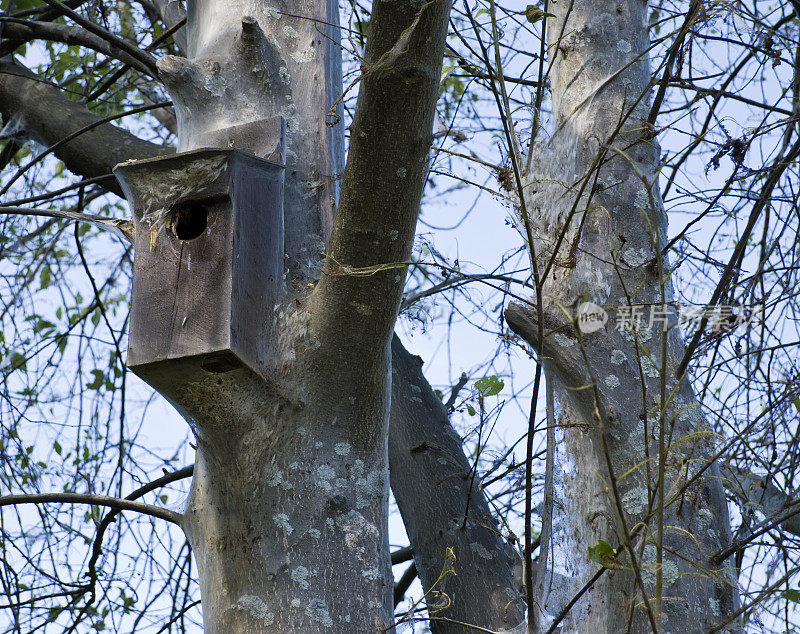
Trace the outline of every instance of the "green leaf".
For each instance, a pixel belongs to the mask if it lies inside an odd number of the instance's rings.
[[[10,4],[9,14],[13,8],[13,12],[17,12],[37,7],[38,3],[37,0],[13,0]]]
[[[796,398],[793,401],[794,406],[799,413],[800,411],[800,397]]]
[[[531,23],[535,23],[549,17],[555,17],[553,14],[547,13],[540,8],[533,5],[527,5],[525,13],[527,20]]]
[[[781,596],[786,599],[795,603],[800,603],[800,590],[790,589],[783,592]]]
[[[26,358],[22,355],[16,351],[12,351],[9,360],[10,361],[9,368],[11,371],[20,369],[24,371],[27,370]]]
[[[500,393],[504,386],[504,382],[496,376],[492,375],[479,379],[475,382],[474,386],[481,396],[485,397],[495,395]]]
[[[623,569],[626,567],[617,559],[615,549],[608,543],[600,539],[596,545],[588,548],[589,559],[595,562],[606,568],[616,570]]]
[[[61,456],[63,448],[59,442],[56,439],[53,444],[54,451]]]
[[[90,372],[94,378],[89,384],[88,382],[85,388],[93,390],[98,390],[105,380],[105,373],[100,370],[95,369]]]
[[[656,35],[660,35],[661,25],[659,22],[660,17],[658,11],[654,9],[650,15],[650,24],[655,25],[654,29]]]
[[[368,36],[370,23],[369,19],[365,20],[356,20],[355,25],[357,30],[362,36]]]
[[[459,66],[457,65],[448,65],[442,67],[441,75],[440,79],[440,83],[445,81],[450,74]]]
[[[458,64],[454,64],[451,66],[442,66],[442,75],[439,79],[440,82],[444,81],[450,73],[452,73],[457,67],[458,69]]]
[[[38,334],[46,330],[51,330],[55,329],[55,324],[46,319],[42,318],[38,318],[34,327],[34,332]]]
[[[49,287],[52,279],[52,275],[49,266],[44,266],[41,270],[39,275],[40,289],[45,289]]]
[[[470,416],[474,416],[476,413],[476,412],[475,408],[470,405],[467,405],[467,410]]]
[[[160,496],[160,499],[163,504],[166,504],[168,500],[168,496],[165,494]]]

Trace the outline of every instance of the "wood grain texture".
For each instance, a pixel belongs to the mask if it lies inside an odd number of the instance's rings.
[[[271,347],[268,314],[276,302],[282,286],[283,240],[283,167],[237,150],[203,150],[179,154],[165,159],[142,161],[120,165],[116,171],[133,209],[136,244],[128,366],[146,380],[154,363],[208,354],[204,369],[219,373],[243,365],[263,375],[269,364]]]

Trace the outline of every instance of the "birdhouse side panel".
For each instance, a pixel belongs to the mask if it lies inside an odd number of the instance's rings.
[[[284,245],[283,210],[283,167],[260,160],[256,161],[244,156],[242,162],[237,162],[232,184],[232,196],[236,212],[233,239],[233,258],[231,316],[231,349],[252,368],[266,374],[273,364],[275,306],[279,300],[283,285]]]

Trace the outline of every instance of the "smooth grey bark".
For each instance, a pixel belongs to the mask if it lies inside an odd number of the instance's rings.
[[[714,450],[713,438],[686,377],[674,376],[685,349],[678,328],[667,261],[661,255],[666,236],[666,216],[658,189],[659,150],[649,122],[648,9],[640,0],[617,0],[611,4],[590,0],[551,0],[548,10],[556,16],[548,22],[551,84],[555,132],[533,151],[531,172],[526,175],[525,211],[519,222],[530,221],[539,270],[543,277],[541,316],[531,305],[511,304],[506,315],[509,325],[539,351],[555,395],[555,429],[552,524],[542,532],[551,552],[538,585],[531,618],[545,630],[600,567],[587,556],[587,549],[604,540],[619,550],[608,571],[580,598],[560,624],[568,632],[703,632],[737,609],[736,573],[731,559],[719,565],[711,561],[713,553],[730,542],[729,518],[718,470],[709,463]],[[572,317],[582,302],[592,302],[608,310],[609,321],[597,332],[581,333]],[[633,328],[625,326],[625,309],[637,304],[644,316]],[[668,323],[665,333],[658,320],[648,323],[651,310],[659,310]],[[544,326],[545,340],[539,342],[539,319]]]
[[[341,93],[341,55],[338,28],[338,16],[331,3],[311,0],[288,6],[278,2],[219,2],[199,0],[187,4],[186,57],[164,56],[158,62],[160,76],[175,100],[179,124],[178,151],[206,147],[233,146],[259,154],[265,146],[276,143],[262,127],[264,122],[277,116],[285,120],[287,144],[286,151],[285,206],[287,213],[285,248],[290,278],[297,286],[317,278],[320,259],[334,214],[343,162],[344,126],[328,126],[325,115]]]
[[[488,628],[504,629],[520,612],[519,601],[513,606],[501,597],[518,596],[517,586],[512,577],[508,548],[498,536],[495,523],[488,514],[483,492],[476,486],[468,498],[462,475],[469,471],[469,464],[463,453],[460,440],[452,428],[440,401],[419,369],[418,358],[410,355],[396,339],[392,346],[393,367],[392,408],[389,442],[389,456],[393,491],[407,526],[424,590],[429,591],[442,570],[444,551],[450,546],[455,552],[457,577],[450,576],[436,588],[448,593],[454,609],[440,611],[439,616]],[[91,149],[89,156],[76,151],[60,156],[73,173],[88,177],[97,172],[108,174],[120,159],[117,148],[128,147],[127,161],[144,159],[172,150],[142,140],[131,149],[126,131],[105,122],[88,130],[81,136],[83,150]],[[79,103],[67,99],[54,87],[36,80],[31,74],[10,85],[0,77],[0,110],[6,120],[16,116],[14,95],[42,85],[47,88],[47,101],[53,109],[65,114],[63,121],[79,121],[84,124],[97,124],[100,119]],[[26,127],[33,138],[41,138],[47,131],[48,113],[29,108],[26,112]],[[452,531],[450,516],[462,515],[469,505],[470,521],[458,531]],[[457,631],[464,628],[442,620],[431,623],[434,631]],[[422,457],[416,454],[423,443],[439,449]],[[482,600],[491,593],[501,598],[487,603]],[[472,565],[476,552],[483,554],[477,566]],[[116,181],[102,181],[101,185],[118,187]],[[460,490],[457,494],[449,484],[454,480]],[[448,504],[439,508],[445,492]],[[406,469],[413,469],[412,478],[406,478]],[[67,128],[64,132],[71,133],[78,129]],[[485,550],[470,544],[481,544]]]
[[[379,403],[369,402],[359,393],[357,404],[365,410],[363,418],[348,411],[349,397],[321,388],[312,394],[298,389],[300,400],[289,400],[266,389],[262,378],[244,369],[208,376],[194,359],[167,368],[162,379],[151,384],[174,403],[194,429],[198,448],[190,499],[182,522],[198,565],[206,632],[319,631],[375,631],[391,622],[391,583],[385,527],[388,481],[379,434],[369,432],[367,414],[373,415]]]

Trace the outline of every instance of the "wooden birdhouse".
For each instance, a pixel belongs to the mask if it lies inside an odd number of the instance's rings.
[[[128,360],[128,367],[147,382],[180,360],[190,359],[209,372],[224,372],[245,366],[263,375],[268,366],[273,338],[267,330],[272,322],[272,312],[283,282],[283,166],[236,149],[209,149],[180,153],[166,157],[119,164],[114,171],[124,190],[133,213],[135,233],[135,251]]]

